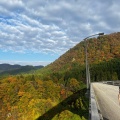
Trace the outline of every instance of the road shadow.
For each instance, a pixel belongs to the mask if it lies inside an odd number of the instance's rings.
[[[107,118],[103,117],[103,120],[110,120]]]
[[[53,108],[49,110],[41,116],[35,120],[50,120],[56,115],[61,113],[62,111],[67,110],[71,111],[72,113],[77,114],[81,117],[83,117],[87,119],[88,119],[89,113],[89,109],[88,111],[89,107],[88,102],[89,102],[87,98],[85,96],[86,89],[84,89],[86,88],[82,89],[74,93],[70,96],[65,99],[57,105],[53,107]],[[78,100],[78,99],[82,102],[78,102],[76,106],[76,100]]]

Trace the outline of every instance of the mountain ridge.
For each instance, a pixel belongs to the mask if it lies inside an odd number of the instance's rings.
[[[120,32],[116,32],[118,33],[112,33],[107,35],[99,36],[96,38],[91,38],[87,40],[88,48],[88,59],[90,64],[96,63],[96,64],[103,61],[107,61],[112,59],[115,58],[120,58]],[[76,45],[72,48],[70,49],[62,55],[52,63],[45,67],[45,68],[49,69],[53,71],[58,71],[67,64],[69,64],[68,67],[71,63],[76,62],[77,64],[77,62],[81,64],[82,65],[86,64],[85,63],[85,48],[84,41],[82,41]]]
[[[85,50],[84,41],[82,41],[69,50],[52,63],[41,69],[32,71],[30,74],[9,75],[9,76],[1,78],[0,85],[1,90],[0,94],[1,98],[0,103],[2,109],[0,113],[0,119],[5,120],[8,114],[11,113],[11,118],[16,118],[20,119],[24,118],[27,120],[36,119],[50,118],[51,115],[56,115],[53,119],[57,120],[66,118],[71,119],[71,117],[77,120],[82,118],[87,120],[89,113],[89,100],[85,97],[86,87],[86,81],[85,58]],[[87,40],[88,46],[88,59],[89,63],[90,73],[91,82],[96,81],[120,80],[120,32],[112,34],[101,36],[96,38],[92,38]],[[51,109],[56,107],[57,103],[58,105],[57,109]],[[83,93],[79,91],[84,90]],[[56,112],[56,111],[59,111],[57,115]],[[79,94],[73,94],[77,92]],[[74,97],[68,97],[72,95]],[[70,112],[68,111],[73,110]],[[60,102],[65,101],[66,102]],[[60,110],[61,108],[62,112]],[[78,114],[78,116],[75,115]]]
[[[107,80],[116,80],[120,79],[119,66],[120,68],[120,32],[115,32],[117,33],[106,34],[108,35],[98,36],[96,39],[95,37],[93,38],[87,39],[87,44],[88,52],[87,50],[88,56],[88,60],[90,68],[91,75],[92,81]],[[85,66],[85,46],[84,41],[82,41],[76,45],[72,48],[70,49],[53,62],[41,69],[35,71],[35,74],[38,74],[42,76],[44,81],[45,80],[47,79],[47,80],[51,79],[55,82],[61,82],[63,85],[63,82],[66,86],[68,80],[69,81],[72,78],[74,78],[79,81],[86,83]]]
[[[28,72],[28,71],[40,69],[44,67],[44,66],[41,65],[37,66],[27,65],[23,66],[18,64],[13,65],[6,63],[2,63],[4,64],[0,64],[0,72],[1,76],[3,74],[9,74],[13,75],[18,74],[24,72]]]

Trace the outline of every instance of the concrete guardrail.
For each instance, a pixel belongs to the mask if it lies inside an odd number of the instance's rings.
[[[99,109],[98,108],[97,103],[95,97],[94,91],[92,86],[91,84],[90,95],[90,120],[101,120],[100,115],[98,112]]]

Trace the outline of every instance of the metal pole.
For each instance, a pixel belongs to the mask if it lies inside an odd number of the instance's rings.
[[[86,79],[87,89],[87,93],[90,88],[90,84],[91,82],[90,77],[90,73],[89,68],[88,59],[87,46],[87,39],[94,36],[99,35],[104,35],[104,33],[100,33],[96,34],[89,36],[84,39],[85,43],[85,56],[87,57],[85,57],[86,71]]]
[[[89,60],[87,60],[87,64],[88,68],[86,69],[88,69],[87,73],[88,71],[87,75],[88,73],[88,89],[90,89],[90,82],[91,84],[90,73],[89,64]],[[87,54],[88,54],[88,53],[87,52]]]
[[[87,90],[89,88],[88,77],[88,66],[87,53],[87,39],[85,39],[85,54],[86,58],[85,56],[86,69],[86,78]]]

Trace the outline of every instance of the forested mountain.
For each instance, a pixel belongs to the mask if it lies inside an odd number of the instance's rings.
[[[100,75],[102,79],[100,80],[112,80],[112,78],[116,79],[120,79],[120,70],[119,72],[120,64],[120,32],[116,32],[118,33],[114,33],[107,35],[100,36],[96,38],[92,38],[87,40],[88,55],[88,59],[90,66],[90,71],[92,76],[91,76],[93,81],[97,81],[101,79],[99,77]],[[55,79],[59,79],[61,78],[60,75],[62,74],[64,80],[69,77],[69,78],[74,77],[78,80],[82,80],[85,81],[85,45],[84,41],[83,41],[79,43],[74,47],[69,50],[52,63],[47,66],[40,71],[37,72],[39,73],[44,71],[48,72],[48,74],[52,72],[57,78]],[[99,71],[99,72],[97,71],[98,69]],[[103,72],[104,70],[104,74]]]
[[[4,64],[0,64],[0,75],[8,74],[12,75],[16,75],[17,74],[31,72],[29,71],[40,69],[44,67],[45,66],[39,65],[41,66],[35,66],[25,65],[27,66],[16,65]]]
[[[21,66],[20,65],[16,65],[4,64],[0,64],[0,72],[11,70],[15,69],[19,69]]]
[[[88,48],[87,46],[88,50],[88,55],[89,63],[92,64],[94,63],[97,64],[104,61],[108,61],[115,58],[120,58],[120,32],[116,33],[113,33],[108,35],[100,36],[97,38],[92,38],[87,40]],[[85,63],[85,46],[84,41],[83,41],[79,43],[74,47],[70,49],[64,54],[63,55],[48,66],[47,66],[48,68],[53,70],[54,71],[59,70],[65,67],[66,65],[66,69],[70,64],[74,63],[78,63],[82,65]]]
[[[86,89],[85,60],[85,51],[84,40],[74,47],[69,50],[52,63],[45,67],[28,74],[21,74],[22,73],[17,71],[21,70],[19,69],[13,70],[13,74],[14,73],[21,73],[19,74],[15,75],[11,75],[12,73],[9,72],[10,76],[4,77],[0,77],[0,120],[58,120],[87,120],[88,118],[89,107],[88,100],[85,96]],[[87,39],[88,46],[88,58],[90,66],[91,81],[112,80],[120,80],[120,32],[111,34],[108,35],[100,36],[97,38]],[[28,67],[27,71],[30,68]]]

